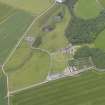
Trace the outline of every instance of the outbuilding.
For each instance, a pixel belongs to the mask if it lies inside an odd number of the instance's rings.
[[[61,3],[62,3],[66,0],[56,0],[56,2]]]

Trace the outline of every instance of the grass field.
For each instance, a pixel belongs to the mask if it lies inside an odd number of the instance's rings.
[[[99,0],[100,4],[104,7],[105,7],[105,0]]]
[[[46,11],[55,0],[0,0],[0,15],[0,22],[7,17],[10,16],[4,23],[0,24],[0,66],[6,59],[21,36],[26,32],[26,36],[25,37],[17,48],[12,56],[3,68],[7,74],[8,78],[9,84],[10,85],[6,84],[7,77],[0,75],[0,105],[7,105],[7,85],[9,86],[10,96],[10,105],[105,105],[105,73],[100,73],[93,70],[76,75],[73,77],[68,77],[62,78],[58,80],[50,81],[47,83],[25,90],[19,91],[21,92],[11,93],[19,89],[27,88],[32,85],[36,85],[46,80],[48,73],[55,73],[59,72],[64,71],[68,64],[68,59],[72,60],[73,56],[67,53],[62,52],[61,48],[67,47],[69,43],[65,35],[65,30],[71,21],[70,21],[73,16],[71,16],[69,11],[65,4],[55,4],[50,10],[45,13],[45,9]],[[88,19],[97,17],[102,9],[96,0],[79,0],[75,6],[74,10],[76,15],[80,18]],[[103,31],[97,38],[95,42],[96,47],[100,48],[105,49],[105,31]],[[41,36],[41,44],[36,47],[28,41],[26,40],[27,36],[30,37],[36,41],[37,37]],[[86,61],[82,61],[78,60],[80,61],[76,66],[80,69],[90,66],[90,62]],[[48,32],[44,32],[43,28],[45,25],[49,25],[53,26],[54,24],[54,29]],[[35,17],[33,16],[39,16],[29,31],[27,33],[27,27],[28,27]],[[59,16],[60,13],[63,13],[63,18],[58,22],[53,18]],[[40,13],[44,14],[41,17]],[[78,32],[78,27],[77,30]],[[94,31],[94,27],[93,28]]]
[[[55,30],[52,32],[46,33],[43,39],[44,40],[40,47],[41,48],[45,50],[46,48],[46,51],[36,50],[32,50],[30,45],[24,40],[23,41],[19,47],[16,50],[14,54],[7,64],[6,65],[4,69],[8,73],[10,86],[10,90],[14,90],[19,89],[24,87],[29,86],[33,84],[41,82],[45,80],[49,71],[50,71],[51,67],[49,67],[50,61],[50,56],[45,52],[47,51],[55,51],[59,48],[66,46],[68,43],[64,35],[64,31],[70,18],[69,14],[68,13],[68,9],[64,7],[65,11],[65,15],[63,20],[61,22],[57,23]],[[37,31],[35,30],[33,29],[34,27],[35,26],[35,29],[39,26],[42,26],[43,24],[44,19],[42,17],[41,22],[40,19],[36,23],[36,25],[34,25],[33,26],[29,33],[27,35],[35,37],[39,34],[36,35]],[[59,69],[62,70],[65,68],[65,64],[64,62],[62,63],[64,64],[60,66]],[[53,17],[56,12],[55,9],[56,8],[55,6],[53,10],[51,10]],[[58,8],[57,6],[57,13],[62,10],[62,7]],[[59,38],[60,40],[59,44],[57,44],[57,41]],[[39,33],[43,33],[41,30]],[[55,40],[53,37],[55,34]],[[47,45],[45,41],[46,39],[47,43]],[[62,64],[61,62],[57,64]],[[36,27],[37,23],[39,25],[37,26]],[[51,43],[50,45],[49,47],[49,43]],[[48,16],[47,18],[49,19]],[[56,69],[55,72],[57,69],[56,67]],[[61,30],[62,28],[62,32]],[[53,63],[55,63],[54,61]],[[54,47],[54,50],[53,49]]]
[[[94,18],[97,16],[98,16],[98,15],[102,9],[102,7],[98,4],[96,0],[79,0],[76,5],[75,8],[75,13],[77,16],[85,19]]]
[[[68,40],[66,38],[64,34],[65,32],[66,26],[67,28],[68,23],[70,20],[70,15],[68,10],[65,6],[64,8],[65,10],[65,14],[63,20],[59,23],[56,24],[56,28],[51,32],[50,33],[46,33],[45,37],[44,37],[42,45],[40,47],[48,50],[52,52],[55,51],[60,48],[64,47],[68,44]],[[59,43],[58,41],[59,39]]]
[[[105,51],[105,30],[102,32],[101,33],[96,39],[95,42],[95,46],[98,48],[104,49]]]
[[[44,1],[40,0],[0,0],[0,2],[2,2],[14,7],[15,8],[22,9],[32,13],[37,14],[41,13],[42,11],[50,6],[53,1],[54,0],[42,0]]]
[[[51,71],[49,71],[53,73],[54,72],[61,72],[65,70],[63,69],[65,69],[67,65],[66,66],[67,60],[66,62],[67,58],[67,55],[60,52],[56,52],[56,53],[52,55],[52,60]],[[58,67],[58,65],[59,65],[59,66]]]
[[[2,3],[0,3],[0,22],[1,22],[13,13],[16,12],[14,11],[16,10],[11,7]]]
[[[7,96],[6,98],[7,94],[7,82],[6,84],[7,80],[6,78],[2,73],[0,76],[0,105],[8,105],[7,100]]]
[[[55,81],[39,86],[38,87],[27,90],[14,94],[15,95],[11,98],[11,102],[13,105],[17,105],[17,104],[21,105],[25,104],[26,105],[45,105],[104,105],[105,103],[105,80],[104,82],[105,77],[105,73],[103,74],[98,74],[94,72],[87,72],[82,74],[80,75],[82,76],[74,77],[70,77]]]
[[[26,45],[24,41],[19,48],[18,48],[13,56],[7,64],[5,68],[6,72],[8,73],[10,86],[10,90],[14,90],[26,87],[34,84],[37,83],[41,82],[45,80],[49,70],[49,67],[50,59],[48,54],[39,50],[32,50],[31,48],[27,47],[27,43]]]
[[[69,21],[70,21],[70,15],[69,11],[67,7],[63,5],[59,6],[61,5],[56,5],[51,9],[49,9],[51,10],[47,12],[49,13],[47,13],[36,22],[38,23],[35,23],[29,32],[28,35],[30,35],[34,37],[38,37],[36,36],[41,35],[43,37],[41,45],[39,47],[47,50],[51,52],[53,52],[57,50],[59,48],[65,47],[68,43],[68,42],[64,34]],[[50,24],[51,22],[54,23],[53,19],[54,15],[55,17],[57,13],[61,12],[64,11],[64,18],[60,21],[62,22],[55,22],[55,29],[53,31],[49,32],[44,32],[42,31],[42,27],[46,24]],[[59,43],[58,41],[59,38]]]
[[[19,39],[24,33],[27,28],[32,21],[33,19],[33,17],[31,16],[32,15],[25,12],[19,11],[17,10],[8,20],[1,25],[0,26],[0,38],[1,36],[0,41],[0,63],[3,63],[6,58],[7,58],[9,53],[10,53],[12,49],[15,45]]]

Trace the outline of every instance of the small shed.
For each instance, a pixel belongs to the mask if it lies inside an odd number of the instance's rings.
[[[61,3],[62,3],[66,0],[56,0],[56,2]]]
[[[31,45],[34,43],[35,39],[34,37],[30,36],[26,36],[25,38],[25,42],[26,41]]]

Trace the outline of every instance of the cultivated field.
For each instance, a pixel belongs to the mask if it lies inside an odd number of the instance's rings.
[[[14,11],[16,10],[11,7],[2,3],[0,3],[0,22],[1,22],[6,19],[6,18],[12,14],[14,13],[12,12],[16,12]]]
[[[64,35],[64,31],[70,18],[70,16],[68,12],[68,10],[64,5],[60,6],[59,5],[51,8],[48,12],[44,14],[44,18],[43,16],[39,18],[31,28],[27,34],[27,37],[37,38],[40,34],[42,34],[41,36],[43,37],[41,45],[37,47],[31,46],[30,43],[25,40],[25,37],[22,42],[16,50],[15,52],[9,61],[6,65],[4,69],[8,73],[10,86],[10,90],[15,90],[27,87],[34,84],[45,81],[48,74],[52,69],[53,69],[55,72],[61,70],[60,71],[65,69],[65,61],[61,62],[58,62],[59,66],[60,65],[62,66],[58,67],[57,63],[55,68],[53,65],[52,68],[50,63],[54,63],[52,64],[55,65],[55,61],[51,61],[51,55],[52,55],[50,51],[52,51],[56,53],[57,49],[59,48],[59,49],[67,45],[68,43]],[[56,28],[51,32],[44,32],[41,30],[40,30],[44,24],[45,20],[45,16],[49,22],[50,21],[52,20],[51,18],[63,10],[64,8],[65,13],[64,17],[62,21],[57,23],[56,26]],[[52,13],[51,17],[46,17],[46,15],[50,14]],[[57,40],[60,40],[58,45]],[[37,30],[35,29],[40,28]],[[59,30],[63,29],[62,30],[62,31]],[[38,34],[35,33],[39,32],[38,33]],[[63,54],[60,55],[63,56]],[[65,60],[65,58],[63,59]],[[56,9],[58,10],[55,10]],[[58,69],[59,67],[59,70]]]
[[[22,104],[28,105],[32,104],[36,105],[104,105],[105,101],[105,83],[104,78],[105,80],[105,74],[99,74],[92,72],[88,72],[81,74],[81,76],[70,78],[70,77],[55,81],[44,84],[35,88],[30,89],[25,91],[26,90],[17,93],[12,96],[14,97],[11,97],[11,104],[15,105],[19,104],[20,105],[24,105]]]
[[[20,49],[21,50],[16,51],[16,52],[13,57],[11,61],[10,59],[10,63],[7,66],[10,68],[7,68],[7,72],[9,77],[10,89],[11,90],[15,90],[30,86],[31,85],[41,82],[45,80],[49,70],[50,59],[49,55],[45,52],[38,50],[34,50],[30,51],[30,53],[22,59],[20,58],[22,53],[20,55],[17,59],[16,55],[17,57],[19,53],[18,51],[24,51]],[[17,62],[17,66],[16,64],[12,66],[10,66],[12,62],[16,62],[15,61]],[[25,51],[27,50],[25,49],[24,49]],[[16,60],[15,58],[16,56]]]
[[[105,49],[105,31],[103,31],[105,27],[105,13],[103,8],[98,0],[68,0],[64,3],[55,3],[54,0],[0,0],[0,69],[2,69],[0,72],[0,105],[105,105],[105,72],[97,72],[92,69],[91,71],[86,71],[90,66],[93,68],[93,63],[90,59],[93,53],[96,62],[101,63],[97,60],[100,60],[105,54],[98,49],[95,49],[95,47]],[[74,57],[77,50],[85,45],[87,45],[86,49],[82,52],[76,56],[83,56],[84,58],[82,59]],[[48,76],[53,76],[51,77],[55,79],[47,79]],[[79,73],[80,69],[86,72]],[[99,54],[103,56],[96,58]],[[104,3],[104,0],[99,0]],[[104,63],[103,61],[102,65],[103,67]],[[79,74],[75,75],[75,72]],[[53,81],[47,81],[49,80],[55,80]],[[87,57],[85,60],[85,55]],[[66,72],[68,74],[63,74]],[[94,50],[94,53],[91,52]],[[104,61],[104,58],[101,60]],[[68,77],[72,75],[72,77]]]
[[[0,76],[0,105],[8,105],[8,101],[7,92],[7,80],[6,76],[1,73]]]
[[[19,11],[18,10],[14,13],[12,13],[14,14],[5,21],[5,22],[0,25],[0,38],[1,36],[0,41],[0,63],[2,64],[6,58],[7,58],[10,53],[12,49],[15,45],[19,39],[24,33],[24,32],[27,28],[30,23],[33,19],[32,15],[29,14],[25,12]]]

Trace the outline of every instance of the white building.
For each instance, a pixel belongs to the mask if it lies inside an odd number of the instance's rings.
[[[56,2],[61,3],[62,3],[66,0],[56,0]]]

